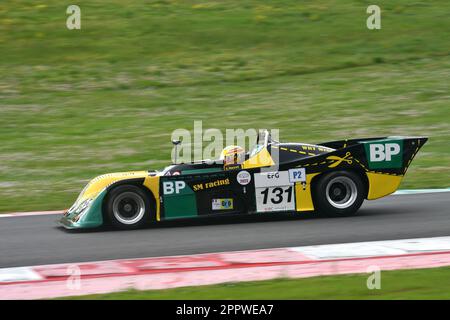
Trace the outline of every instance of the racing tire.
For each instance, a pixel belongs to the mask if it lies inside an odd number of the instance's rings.
[[[117,187],[116,187],[109,192],[105,204],[105,214],[111,224],[115,227],[121,229],[136,229],[142,227],[151,220],[152,202],[147,193],[139,187],[134,185],[122,185]]]
[[[324,175],[317,182],[313,184],[313,195],[314,205],[320,214],[331,217],[344,216],[350,216],[355,215],[365,199],[367,193],[365,184],[360,175],[350,171],[335,171]]]

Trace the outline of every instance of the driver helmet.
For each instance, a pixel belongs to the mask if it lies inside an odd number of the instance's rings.
[[[242,163],[245,159],[245,149],[239,146],[231,145],[226,147],[222,150],[220,157],[220,159],[224,161],[224,165],[238,164]]]

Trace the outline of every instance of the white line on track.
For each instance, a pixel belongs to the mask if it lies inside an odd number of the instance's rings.
[[[443,188],[439,189],[415,189],[399,190],[392,194],[395,195],[405,195],[418,194],[437,193],[446,192],[450,192],[450,188]]]
[[[15,217],[30,216],[49,215],[61,214],[65,211],[61,210],[56,210],[58,211],[44,211],[26,212],[20,212],[10,213],[0,214],[0,218],[7,217]]]

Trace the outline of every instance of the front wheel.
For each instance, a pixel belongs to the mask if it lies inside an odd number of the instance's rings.
[[[348,216],[356,214],[356,213],[362,204],[366,195],[366,187],[361,177],[356,173],[349,171],[335,171],[322,176],[313,186],[313,192],[314,204],[319,212],[327,216]]]
[[[113,226],[123,229],[133,229],[141,227],[150,220],[151,202],[148,195],[140,187],[133,185],[123,185],[115,188],[110,191],[106,200],[106,206],[105,208],[106,214]]]

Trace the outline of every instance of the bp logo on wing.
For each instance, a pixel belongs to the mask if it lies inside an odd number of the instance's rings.
[[[403,140],[381,140],[377,141],[373,141],[364,143],[365,147],[365,151],[367,156],[369,168],[371,169],[394,168],[401,168],[403,161]]]

